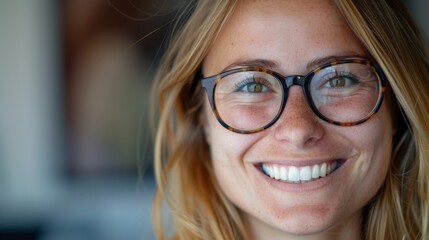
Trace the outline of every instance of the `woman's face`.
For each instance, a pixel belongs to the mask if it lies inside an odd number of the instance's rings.
[[[392,135],[392,122],[386,100],[375,116],[363,124],[348,127],[332,125],[321,120],[313,113],[305,99],[301,87],[293,85],[289,90],[288,100],[280,119],[272,126],[264,131],[252,134],[240,134],[229,131],[219,124],[211,110],[207,100],[205,106],[205,134],[210,147],[212,162],[216,178],[223,192],[240,211],[255,239],[269,239],[284,238],[287,234],[332,239],[333,234],[340,239],[343,233],[349,239],[360,234],[360,211],[377,192],[384,181],[387,172],[391,149]],[[340,58],[354,56],[370,58],[365,48],[353,34],[332,1],[278,0],[280,1],[247,1],[239,4],[230,20],[224,27],[205,60],[203,66],[203,72],[205,76],[217,74],[230,66],[242,66],[249,62],[269,62],[269,68],[285,75],[304,75],[315,67],[314,62],[321,64]],[[339,159],[343,164],[325,177],[316,179],[303,183],[293,183],[276,180],[268,176],[261,169],[262,164],[273,167],[298,170],[308,167],[320,166]]]

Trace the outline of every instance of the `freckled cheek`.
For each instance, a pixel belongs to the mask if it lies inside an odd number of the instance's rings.
[[[226,164],[229,166],[232,164],[236,165],[242,162],[243,156],[248,149],[253,145],[256,140],[257,134],[240,134],[232,132],[226,129],[219,123],[214,115],[211,111],[211,109],[207,109],[211,112],[206,111],[205,116],[206,122],[205,129],[207,141],[209,143],[212,161],[219,163]]]
[[[376,135],[372,143],[373,145],[368,146],[368,152],[373,156],[371,160],[371,165],[375,166],[373,170],[374,174],[383,179],[387,170],[391,156],[392,146],[392,134],[390,129],[380,127],[380,133]]]
[[[248,195],[250,190],[246,169],[244,165],[243,155],[252,144],[247,138],[249,135],[236,134],[225,129],[217,122],[213,122],[214,125],[210,125],[211,137],[210,150],[212,165],[213,165],[215,177],[221,189],[232,202],[240,206],[246,203],[246,199],[241,196]]]
[[[356,150],[362,153],[367,153],[377,155],[379,151],[384,152],[390,148],[392,143],[392,125],[388,115],[385,111],[381,111],[378,116],[374,119],[354,127],[350,127],[350,131],[344,131],[343,133],[346,138],[351,141],[351,143]]]
[[[250,136],[248,135],[244,135],[231,132],[225,129],[220,129],[216,128],[217,132],[213,132],[211,140],[210,148],[212,160],[229,166],[232,165],[243,165],[243,157],[248,150],[253,144],[252,138],[245,138]],[[223,128],[222,126],[219,127]]]
[[[354,160],[354,168],[353,175],[363,180],[362,185],[370,185],[375,187],[384,180],[389,164],[392,145],[392,129],[389,121],[384,121],[381,117],[378,121],[368,122],[367,126],[364,124],[360,127],[356,128],[357,131],[350,132],[349,138],[353,143],[354,147],[358,154],[357,153],[358,158]],[[364,184],[365,181],[368,184]]]
[[[367,203],[370,199],[374,197],[379,190],[385,180],[389,165],[390,155],[391,148],[387,145],[380,143],[379,147],[374,148],[372,151],[369,151],[359,159],[361,161],[357,166],[355,173],[356,179],[359,180],[354,182],[357,195],[355,197],[364,203]]]

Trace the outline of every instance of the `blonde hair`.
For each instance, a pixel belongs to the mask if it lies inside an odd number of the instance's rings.
[[[239,212],[221,191],[214,177],[209,156],[209,149],[204,137],[201,121],[201,113],[205,96],[195,81],[203,60],[224,25],[234,11],[236,1],[224,1],[202,0],[191,3],[178,22],[185,23],[177,28],[157,74],[154,93],[158,96],[159,112],[158,126],[156,135],[154,168],[157,184],[152,217],[155,236],[160,239],[248,239],[246,228],[240,216]],[[428,52],[424,41],[412,21],[399,1],[347,0],[337,0],[336,4],[351,28],[385,72],[401,110],[406,117],[402,118],[398,113],[393,153],[388,175],[383,186],[375,197],[363,210],[362,217],[365,239],[429,239],[429,201],[429,113],[426,105],[429,101],[429,86],[425,81],[429,74]]]
[[[337,5],[351,28],[385,72],[398,103],[405,117],[404,121],[398,123],[390,168],[384,185],[379,194],[368,207],[365,229],[366,239],[429,239],[429,130],[429,94],[428,80],[429,74],[428,49],[425,41],[400,1],[396,0],[387,1],[348,1],[336,0]]]

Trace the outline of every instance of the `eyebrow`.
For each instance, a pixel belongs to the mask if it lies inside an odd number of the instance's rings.
[[[306,68],[307,66],[307,70],[310,70],[325,64],[341,59],[356,58],[361,58],[368,59],[370,58],[366,55],[361,54],[354,52],[349,52],[343,55],[333,55],[324,57],[316,58],[313,59],[308,62]]]
[[[222,72],[236,67],[253,66],[265,68],[273,70],[278,68],[281,65],[277,61],[265,59],[256,59],[240,60],[240,59],[225,67]],[[354,52],[348,52],[343,55],[332,55],[323,57],[319,57],[312,59],[307,63],[306,68],[308,71],[324,64],[332,62],[336,60],[342,59],[355,58],[361,58],[368,59],[369,57],[365,55]]]
[[[280,64],[275,61],[266,59],[250,59],[248,60],[238,60],[227,66],[222,70],[222,72],[236,67],[253,66],[271,69],[273,69],[280,65]]]

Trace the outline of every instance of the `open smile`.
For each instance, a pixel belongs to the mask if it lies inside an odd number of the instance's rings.
[[[281,164],[273,163],[261,163],[259,169],[267,176],[271,178],[282,182],[293,183],[305,183],[317,180],[318,179],[323,178],[331,174],[341,167],[346,160],[338,159],[324,162],[319,164],[308,165],[304,166],[293,166]]]

